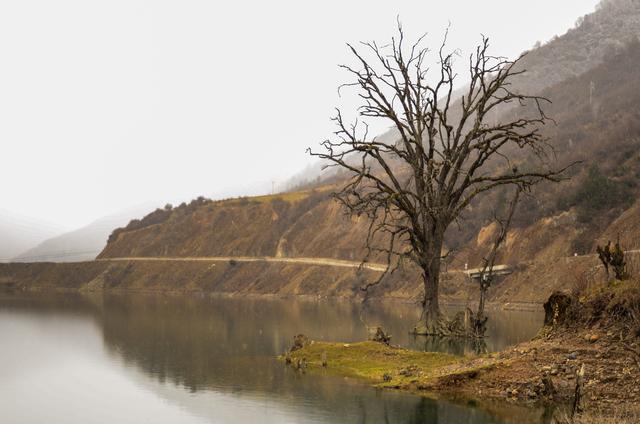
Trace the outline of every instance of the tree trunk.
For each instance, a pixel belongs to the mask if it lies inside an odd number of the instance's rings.
[[[442,316],[439,305],[439,283],[440,259],[438,258],[432,266],[427,270],[423,276],[424,286],[424,325],[426,330],[426,334],[431,334],[435,335],[441,333],[441,326]]]
[[[584,410],[583,406],[584,388],[584,382],[585,366],[583,363],[581,367],[576,374],[576,383],[574,395],[574,399],[572,407],[572,412],[571,417],[573,418],[576,414],[580,414]]]
[[[473,320],[473,336],[480,338],[484,338],[486,331],[486,323],[489,317],[486,317],[484,312],[485,308],[486,295],[490,284],[490,280],[484,278],[492,278],[482,275],[479,283],[480,285],[480,296],[478,308],[477,312]]]
[[[424,292],[423,305],[423,322],[416,327],[414,333],[422,335],[447,335],[446,319],[441,312],[439,304],[439,292],[440,270],[441,265],[442,237],[433,237],[430,252],[426,257],[422,267]]]

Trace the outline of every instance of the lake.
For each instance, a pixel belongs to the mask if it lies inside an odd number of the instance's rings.
[[[467,423],[540,422],[541,411],[500,403],[436,400],[421,396],[377,390],[360,381],[315,373],[298,373],[273,358],[290,347],[294,334],[303,333],[316,340],[357,341],[366,339],[366,325],[382,324],[393,336],[393,343],[414,349],[449,351],[460,355],[475,348],[459,341],[444,343],[422,337],[409,336],[408,332],[420,315],[414,305],[394,303],[369,304],[364,311],[359,304],[346,301],[281,300],[245,298],[180,297],[132,294],[109,295],[33,294],[0,294],[0,423],[11,423],[316,423]],[[542,325],[542,312],[500,312],[491,313],[487,349],[496,350],[532,337]]]

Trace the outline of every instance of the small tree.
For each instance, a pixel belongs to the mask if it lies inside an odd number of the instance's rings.
[[[355,88],[363,104],[356,110],[361,118],[381,118],[389,121],[397,132],[397,139],[392,142],[369,136],[367,123],[346,123],[340,110],[333,119],[337,126],[335,138],[324,141],[322,151],[309,153],[347,171],[349,182],[334,195],[352,214],[368,216],[370,223],[367,241],[368,257],[373,253],[384,254],[388,267],[378,280],[367,285],[365,289],[377,284],[405,258],[412,260],[422,271],[424,322],[415,331],[420,334],[447,334],[447,322],[439,307],[439,282],[445,231],[477,197],[500,186],[511,185],[525,190],[542,181],[558,181],[564,169],[552,169],[546,164],[548,145],[540,133],[540,126],[548,122],[541,106],[547,99],[512,91],[511,83],[514,77],[525,72],[515,69],[518,62],[488,55],[489,41],[485,37],[469,59],[469,83],[463,95],[454,94],[456,75],[453,68],[455,52],[445,53],[446,35],[437,55],[436,78],[431,82],[426,61],[429,49],[422,47],[422,37],[407,48],[401,26],[389,45],[381,46],[373,42],[362,43],[363,52],[348,44],[356,62],[354,66],[341,65],[355,79],[343,86]],[[499,122],[494,118],[508,106],[520,107],[517,115]],[[528,150],[530,159],[525,165],[512,162],[516,150]]]
[[[505,241],[518,203],[521,192],[520,188],[518,187],[510,203],[506,216],[502,219],[495,215],[495,222],[497,222],[499,229],[493,244],[487,256],[483,258],[483,265],[479,277],[480,293],[478,309],[473,319],[473,336],[480,338],[485,337],[486,325],[488,318],[485,314],[485,306],[488,289],[490,288],[494,277],[493,270],[497,256],[498,251]]]
[[[617,240],[613,248],[611,248],[611,240],[603,247],[598,245],[596,248],[597,254],[605,269],[607,282],[610,282],[610,270],[613,270],[615,280],[624,280],[630,277],[627,269],[627,265],[625,259],[625,254],[620,245],[619,240]]]

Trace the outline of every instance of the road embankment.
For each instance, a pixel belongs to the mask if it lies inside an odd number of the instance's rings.
[[[287,297],[292,296],[352,298],[362,297],[361,287],[378,277],[384,268],[383,264],[369,263],[361,267],[359,262],[330,258],[284,257],[237,257],[233,256],[195,257],[141,257],[107,258],[91,261],[71,263],[0,263],[0,288],[20,290],[68,290],[99,291],[120,290],[177,293],[208,293],[233,296],[242,295]],[[537,309],[553,291],[570,289],[566,283],[580,270],[593,268],[598,259],[590,257],[562,258],[541,264],[518,265],[512,274],[495,282],[489,292],[489,303],[508,309]],[[370,290],[371,298],[411,301],[419,299],[422,292],[421,279],[418,271],[409,266],[390,275],[379,285]],[[442,275],[441,295],[444,302],[466,305],[478,297],[478,287],[464,272],[453,270]]]

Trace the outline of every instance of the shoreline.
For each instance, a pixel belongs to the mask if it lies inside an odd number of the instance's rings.
[[[376,388],[416,394],[427,397],[440,396],[466,399],[473,402],[498,401],[522,406],[556,408],[558,413],[566,414],[562,407],[572,403],[576,385],[576,373],[583,365],[585,369],[585,413],[605,416],[621,409],[640,416],[640,390],[636,382],[640,375],[640,366],[619,339],[619,328],[615,326],[577,326],[557,328],[543,327],[538,335],[531,340],[494,353],[457,357],[447,354],[428,352],[418,352],[373,341],[349,343],[312,342],[278,358],[298,371],[327,372],[341,376],[358,378]]]
[[[85,294],[113,294],[117,295],[130,294],[176,296],[193,296],[217,298],[222,299],[245,298],[271,300],[298,300],[314,302],[328,301],[357,303],[363,300],[359,297],[340,295],[322,295],[275,293],[227,292],[196,290],[188,290],[137,288],[120,288],[98,289],[42,286],[38,287],[3,287],[0,283],[0,293],[34,293]],[[541,312],[543,303],[533,302],[487,302],[486,307],[489,311],[496,310],[527,312]],[[380,296],[368,300],[373,303],[384,303],[408,305],[416,304],[418,300],[396,296]],[[456,299],[443,299],[441,303],[446,308],[463,308],[469,306],[474,306],[478,302],[474,300],[469,303]]]

